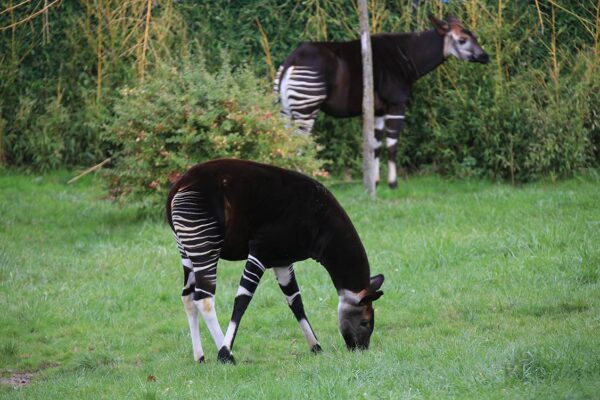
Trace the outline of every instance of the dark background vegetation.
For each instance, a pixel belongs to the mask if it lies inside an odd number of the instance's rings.
[[[358,20],[355,2],[326,0],[165,1],[125,0],[66,1],[50,2],[32,1],[15,8],[19,1],[3,0],[0,5],[0,164],[39,172],[64,167],[87,167],[112,156],[107,175],[114,195],[143,191],[165,192],[169,178],[189,165],[212,157],[229,155],[268,161],[319,175],[322,166],[334,175],[359,174],[360,160],[360,120],[337,120],[321,115],[316,125],[314,139],[291,138],[279,120],[270,93],[274,72],[289,52],[304,40],[345,40],[357,37]],[[596,1],[546,0],[522,1],[480,0],[422,1],[415,20],[411,16],[412,0],[385,1],[369,0],[372,31],[381,32],[429,29],[427,13],[457,15],[477,36],[493,61],[485,66],[450,60],[417,83],[408,112],[407,126],[401,135],[399,161],[405,173],[424,171],[455,177],[480,177],[518,182],[571,175],[584,168],[597,167],[600,159],[600,71],[600,3]],[[46,11],[27,20],[45,5],[51,5]]]

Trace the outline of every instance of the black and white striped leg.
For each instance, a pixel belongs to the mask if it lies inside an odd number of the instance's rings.
[[[235,363],[232,351],[235,338],[241,319],[253,296],[265,270],[263,265],[254,255],[249,255],[243,272],[240,280],[240,284],[234,301],[234,305],[231,320],[228,327],[221,347],[218,354],[218,360],[225,363]]]
[[[202,195],[197,192],[190,191],[177,193],[172,200],[172,217],[177,245],[181,255],[184,268],[184,285],[182,297],[191,333],[195,360],[200,362],[204,359],[198,326],[198,313],[202,314],[204,320],[217,347],[220,348],[223,341],[223,334],[219,325],[215,307],[214,296],[216,289],[216,270],[223,239],[222,229],[218,221],[212,214]]]
[[[312,352],[317,353],[322,351],[315,334],[306,316],[304,309],[299,287],[296,280],[293,265],[273,269],[280,287],[286,298],[288,304],[299,324],[303,334],[309,345]]]
[[[386,146],[388,151],[388,185],[392,188],[397,188],[397,169],[396,165],[397,155],[397,144],[400,131],[404,123],[403,107],[402,109],[402,113],[396,114],[389,114],[385,115]]]
[[[384,117],[379,117],[375,116],[375,133],[374,131],[375,140],[374,157],[375,169],[374,174],[375,172],[374,180],[377,186],[380,180],[380,162],[381,148],[382,142],[384,135],[384,127],[385,121]]]
[[[198,308],[194,305],[192,296],[194,289],[195,278],[192,269],[192,263],[186,256],[182,256],[182,261],[184,273],[184,285],[182,293],[182,300],[188,321],[193,349],[194,360],[198,362],[204,362],[204,355],[201,343],[198,318]]]

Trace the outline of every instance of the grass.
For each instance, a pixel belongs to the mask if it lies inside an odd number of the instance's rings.
[[[324,269],[309,260],[296,265],[307,313],[325,351],[313,357],[271,274],[267,274],[245,316],[236,341],[236,367],[216,364],[216,350],[202,322],[203,343],[208,363],[202,366],[193,364],[187,324],[180,300],[181,273],[177,254],[169,229],[162,220],[146,218],[132,207],[120,207],[104,199],[100,183],[88,177],[74,186],[66,186],[67,172],[35,177],[0,171],[0,375],[5,378],[15,373],[36,372],[30,384],[17,390],[0,384],[0,398],[129,398],[152,399],[179,398],[368,398],[600,398],[600,180],[592,176],[554,183],[542,183],[516,187],[479,181],[452,182],[435,177],[415,177],[401,183],[398,191],[380,188],[377,202],[367,201],[359,185],[334,185],[332,189],[356,225],[370,257],[373,273],[385,273],[384,296],[376,304],[376,328],[369,352],[347,353],[336,327],[337,296]],[[221,324],[226,328],[243,263],[222,263],[216,300]]]

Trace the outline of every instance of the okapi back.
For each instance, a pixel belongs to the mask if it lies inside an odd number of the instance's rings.
[[[296,261],[313,258],[325,265],[332,256],[336,258],[334,242],[358,243],[354,251],[359,251],[354,262],[366,263],[366,253],[348,216],[330,192],[319,182],[302,174],[276,167],[243,160],[221,159],[197,165],[188,170],[172,188],[168,197],[167,214],[170,218],[172,197],[180,190],[201,192],[213,207],[212,211],[223,227],[225,240],[220,257],[229,260],[245,260],[252,245],[254,252],[261,254],[264,262],[272,266],[287,265]],[[368,273],[363,279],[368,281]]]

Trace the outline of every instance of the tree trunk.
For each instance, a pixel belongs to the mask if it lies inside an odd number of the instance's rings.
[[[358,0],[361,37],[362,60],[363,72],[363,183],[366,191],[371,197],[375,197],[376,193],[375,188],[375,180],[374,149],[372,136],[374,136],[374,100],[371,43],[369,29],[369,20],[366,0]]]

